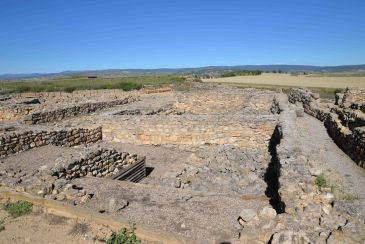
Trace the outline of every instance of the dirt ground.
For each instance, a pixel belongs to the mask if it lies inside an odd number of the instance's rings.
[[[112,232],[106,227],[82,220],[71,219],[44,212],[44,209],[33,207],[33,213],[15,218],[9,216],[7,212],[1,209],[0,210],[0,220],[3,220],[5,228],[4,230],[0,232],[0,243],[33,243],[46,244],[50,243],[54,244],[75,243],[85,244],[88,243],[102,243]]]
[[[33,150],[26,151],[20,154],[15,154],[3,159],[0,165],[0,170],[9,170],[16,171],[20,170],[23,172],[31,173],[32,171],[41,167],[45,165],[52,166],[55,164],[56,160],[61,158],[65,160],[70,159],[80,154],[80,147],[59,147],[51,145],[47,145],[43,147],[34,148]]]
[[[288,74],[268,74],[264,73],[264,74],[256,76],[241,76],[222,78],[207,79],[203,79],[204,82],[223,83],[230,83],[247,84],[258,85],[281,86],[290,86],[307,87],[330,88],[335,88],[358,87],[365,87],[365,77],[321,77],[307,76],[301,75],[295,76]]]

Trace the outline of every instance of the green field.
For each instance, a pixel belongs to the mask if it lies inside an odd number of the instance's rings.
[[[150,75],[150,76],[119,77],[117,78],[104,78],[102,77],[94,79],[89,79],[86,77],[64,78],[44,80],[9,81],[0,83],[1,94],[28,92],[56,92],[54,91],[72,92],[78,90],[86,90],[109,89],[121,89],[126,91],[140,89],[144,86],[158,86],[168,84],[179,84],[185,81],[185,78],[181,76],[171,75],[163,75],[155,76]]]

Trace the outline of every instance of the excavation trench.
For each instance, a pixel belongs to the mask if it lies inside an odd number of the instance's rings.
[[[271,206],[275,209],[278,214],[285,213],[285,203],[281,199],[279,192],[280,184],[279,180],[281,164],[277,152],[277,147],[280,143],[282,135],[279,126],[276,126],[272,136],[269,143],[269,152],[271,156],[271,159],[267,169],[264,176],[264,179],[267,185],[267,187],[265,191],[265,195],[270,198],[270,202]]]

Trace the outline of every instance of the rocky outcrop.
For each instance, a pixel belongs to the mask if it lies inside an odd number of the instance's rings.
[[[9,134],[0,137],[0,157],[9,155],[23,151],[29,150],[29,149],[46,145],[67,146],[74,146],[76,145],[93,143],[102,139],[102,131],[101,127],[93,129],[87,129],[79,128],[67,130],[37,131],[33,131],[33,130]]]
[[[65,118],[76,116],[83,114],[86,114],[94,112],[119,105],[121,105],[136,101],[136,98],[132,97],[128,97],[123,99],[106,102],[90,103],[86,103],[81,105],[70,107],[44,112],[40,112],[34,113],[28,116],[24,120],[24,124],[37,124],[51,122],[55,121],[59,121]]]
[[[360,109],[364,106],[365,96],[365,89],[347,89],[343,95],[344,96],[336,95],[336,103],[340,105],[333,105],[331,108],[321,107],[312,92],[303,88],[298,88],[291,91],[288,96],[288,100],[292,103],[297,103],[299,102],[303,104],[304,111],[308,114],[315,117],[320,120],[323,121],[328,133],[337,145],[361,167],[365,168],[365,113]],[[340,96],[343,99],[340,101]]]

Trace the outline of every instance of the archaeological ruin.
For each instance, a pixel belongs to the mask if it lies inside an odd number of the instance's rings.
[[[293,88],[287,95],[281,91],[223,86],[192,82],[187,89],[172,87],[131,91],[111,90],[12,94],[0,98],[0,197],[16,197],[32,200],[49,207],[62,206],[63,211],[78,215],[76,209],[95,219],[107,219],[120,223],[134,223],[144,243],[365,243],[365,192],[363,188],[365,181],[365,90],[348,88],[342,94],[338,93],[333,101],[321,99],[319,95],[304,88]]]

